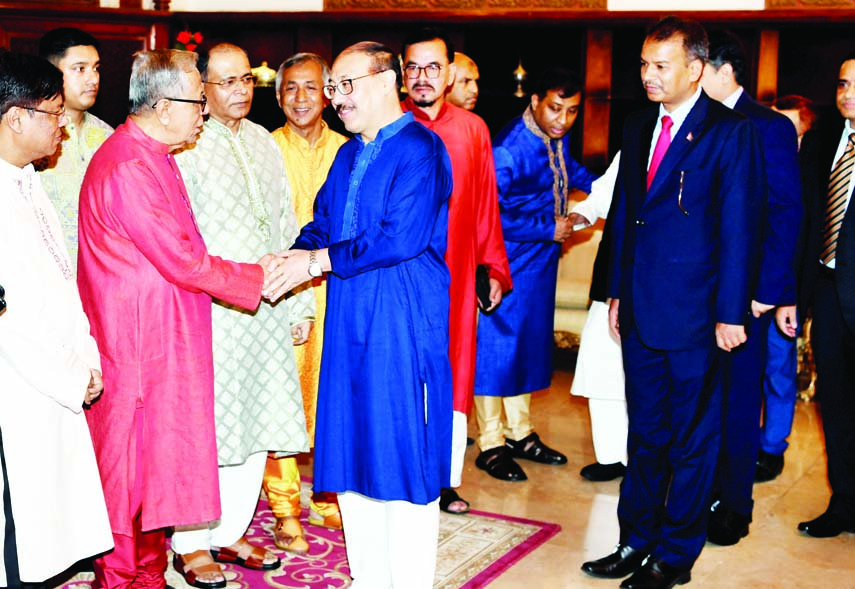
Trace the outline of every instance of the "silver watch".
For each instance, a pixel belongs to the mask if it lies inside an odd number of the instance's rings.
[[[320,264],[317,259],[317,250],[311,250],[309,254],[309,259],[308,274],[314,278],[320,278],[323,274]]]

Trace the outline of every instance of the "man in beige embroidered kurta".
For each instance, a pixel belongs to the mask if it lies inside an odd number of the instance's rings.
[[[180,530],[173,537],[173,548],[189,569],[195,554],[213,549],[214,555],[225,562],[233,552],[251,551],[243,537],[254,513],[268,450],[290,454],[308,451],[309,446],[293,346],[306,340],[314,317],[313,293],[304,291],[274,305],[262,304],[255,313],[247,313],[219,303],[213,306],[213,336],[216,428],[219,460],[222,519],[203,530]],[[233,45],[217,45],[199,62],[211,114],[197,143],[176,157],[202,234],[211,251],[236,260],[256,260],[259,253],[290,246],[298,231],[285,170],[277,145],[266,130],[244,118],[250,111],[254,82],[245,53]],[[279,566],[276,556],[257,547],[255,552],[264,569]],[[202,579],[207,582],[221,578],[215,571]]]
[[[323,86],[329,78],[328,66],[321,57],[314,54],[301,53],[291,57],[281,65],[277,74],[277,96],[279,104],[287,118],[287,124],[272,133],[281,151],[291,188],[298,223],[301,227],[312,221],[315,196],[324,182],[339,148],[347,139],[327,126],[322,117],[327,102],[323,95]],[[280,458],[271,457],[268,461],[263,485],[276,520],[274,539],[278,547],[289,552],[301,554],[309,551],[299,519],[301,510],[300,495],[301,484],[296,459],[292,457]],[[310,439],[314,436],[320,366],[323,341],[323,323],[326,295],[325,277],[312,280],[310,291],[314,292],[316,311],[315,326],[306,344],[295,349],[302,388],[305,413]],[[341,520],[335,495],[330,493],[314,493],[310,505],[309,523],[341,529]]]
[[[42,37],[39,48],[40,57],[48,60],[63,73],[65,106],[69,123],[64,127],[61,145],[54,154],[36,162],[44,189],[57,211],[73,269],[77,266],[79,193],[86,170],[93,155],[113,132],[112,127],[87,111],[96,102],[100,81],[100,60],[97,40],[86,32],[73,28],[65,27],[51,30]]]

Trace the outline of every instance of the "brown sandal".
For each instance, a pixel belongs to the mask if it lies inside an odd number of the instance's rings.
[[[277,518],[273,531],[274,541],[277,547],[287,552],[300,555],[305,554],[309,552],[309,544],[305,538],[302,526],[298,516],[288,516],[281,518]]]
[[[277,556],[275,561],[267,563],[264,560],[269,556],[275,556],[274,554],[259,546],[253,546],[244,536],[235,543],[229,547],[215,548],[211,548],[211,554],[216,562],[235,564],[251,570],[271,570],[279,568],[282,562]]]
[[[183,576],[185,580],[189,585],[202,589],[221,589],[226,587],[227,583],[222,569],[213,559],[211,553],[207,550],[199,550],[185,554],[174,553],[173,565],[176,571]],[[200,580],[199,577],[208,574],[217,574],[223,579],[215,582]]]

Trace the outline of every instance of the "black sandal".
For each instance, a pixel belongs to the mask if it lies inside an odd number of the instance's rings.
[[[439,501],[439,506],[442,511],[454,515],[463,515],[470,512],[470,504],[466,500],[462,499],[454,489],[450,488],[442,488],[441,491]],[[450,510],[450,506],[456,502],[461,502],[465,505],[465,509],[457,511]]]

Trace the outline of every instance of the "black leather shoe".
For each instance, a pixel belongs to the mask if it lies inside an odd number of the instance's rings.
[[[749,525],[752,520],[751,515],[744,515],[736,512],[726,507],[717,501],[712,507],[708,525],[707,536],[707,541],[722,546],[729,546],[734,545],[739,542],[742,538],[748,535],[749,529]]]
[[[510,450],[513,457],[529,460],[544,464],[553,465],[559,465],[564,464],[568,461],[565,455],[557,451],[550,448],[544,444],[536,433],[532,433],[521,440],[517,441],[506,439],[506,445]]]
[[[596,482],[610,481],[624,476],[627,468],[620,462],[609,464],[602,464],[597,462],[583,467],[580,472],[581,476],[589,481]]]
[[[687,584],[691,579],[691,569],[683,569],[672,566],[658,559],[652,557],[630,577],[621,583],[621,589],[670,589],[677,585]]]
[[[767,482],[773,480],[782,473],[784,462],[784,456],[768,453],[760,449],[756,463],[754,482]]]
[[[855,522],[843,518],[829,511],[826,511],[818,517],[809,521],[798,523],[798,529],[810,536],[820,538],[836,537],[843,532],[855,533]]]
[[[477,467],[487,472],[490,476],[503,481],[510,481],[514,482],[527,480],[527,476],[519,465],[514,461],[510,451],[506,446],[500,446],[499,447],[483,451],[479,455],[475,461]]]
[[[604,578],[623,578],[639,569],[648,554],[634,549],[628,545],[623,544],[618,546],[615,552],[597,560],[585,562],[580,569],[592,576]]]

